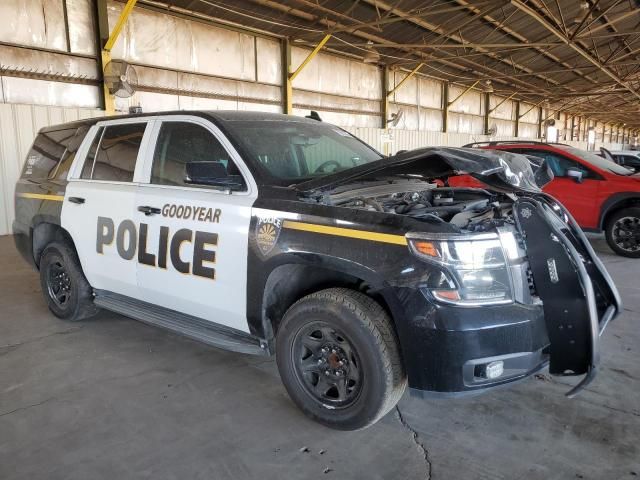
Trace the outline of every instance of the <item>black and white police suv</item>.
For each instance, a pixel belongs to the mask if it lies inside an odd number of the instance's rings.
[[[539,189],[553,177],[544,163],[516,154],[469,149],[427,148],[385,157],[344,130],[316,120],[275,114],[218,111],[153,114],[87,120],[43,129],[36,138],[16,187],[15,243],[24,257],[39,269],[43,293],[53,314],[65,320],[82,320],[105,308],[233,352],[276,356],[281,378],[292,399],[308,416],[332,428],[359,429],[376,422],[396,404],[408,384],[413,394],[453,396],[476,393],[526,377],[548,365],[552,375],[585,375],[572,394],[592,380],[598,363],[599,337],[606,324],[622,310],[619,295],[608,274],[568,211]],[[448,188],[447,177],[464,173],[484,182],[486,189]]]

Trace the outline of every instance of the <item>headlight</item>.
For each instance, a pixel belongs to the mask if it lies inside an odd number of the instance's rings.
[[[501,237],[493,233],[487,233],[467,235],[453,235],[409,233],[407,237],[410,250],[416,256],[438,267],[437,273],[429,274],[424,285],[439,301],[467,306],[509,303],[513,302],[512,285],[507,257],[511,245],[503,245]]]

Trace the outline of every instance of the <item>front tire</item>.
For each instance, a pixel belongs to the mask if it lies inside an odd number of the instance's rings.
[[[342,430],[357,430],[372,425],[392,409],[400,399],[406,387],[406,380],[397,339],[388,315],[378,303],[364,294],[345,288],[332,288],[306,296],[293,305],[286,313],[278,330],[276,344],[277,365],[284,385],[293,401],[307,416],[331,428]]]
[[[75,251],[64,243],[55,242],[48,245],[42,254],[39,266],[41,287],[49,308],[53,314],[59,318],[71,321],[79,321],[93,316],[98,312],[98,308],[94,305],[92,289],[83,273]]]
[[[619,255],[631,258],[640,258],[640,207],[629,207],[621,210],[615,213],[608,221],[605,230],[605,236],[608,244],[613,251]]]

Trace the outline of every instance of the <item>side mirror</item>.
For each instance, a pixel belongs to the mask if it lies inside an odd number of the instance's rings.
[[[583,172],[577,169],[569,168],[571,169],[567,169],[566,173],[567,177],[572,178],[574,179],[576,183],[582,183],[583,181]]]
[[[225,167],[222,163],[214,161],[204,161],[202,162],[189,162],[185,164],[185,170],[186,174],[184,180],[185,184],[214,186],[227,189],[231,191],[238,191],[246,189],[242,176],[238,175],[228,175]]]

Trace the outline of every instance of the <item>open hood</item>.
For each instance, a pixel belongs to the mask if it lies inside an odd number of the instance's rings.
[[[513,192],[517,191],[539,193],[542,187],[553,179],[553,174],[543,159],[501,151],[464,148],[432,147],[408,151],[373,162],[331,174],[295,185],[295,189],[302,193],[310,194],[319,190],[330,190],[338,186],[356,181],[380,179],[395,177],[432,179],[461,174],[468,174],[496,190],[504,192]]]

